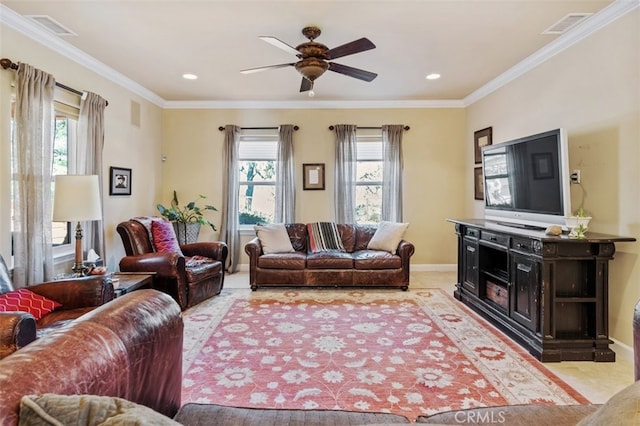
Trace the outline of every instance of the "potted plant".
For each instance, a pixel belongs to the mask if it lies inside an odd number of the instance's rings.
[[[170,208],[160,204],[157,205],[157,209],[162,216],[172,222],[174,227],[179,244],[184,244],[196,242],[198,237],[201,225],[209,225],[213,231],[217,231],[215,225],[203,216],[203,211],[208,210],[218,211],[213,205],[206,205],[203,207],[197,207],[196,201],[192,201],[183,206],[180,205],[176,191],[174,190]],[[205,196],[199,194],[199,200],[205,199]]]
[[[565,222],[570,231],[569,237],[576,238],[585,238],[585,233],[588,227],[589,222],[593,218],[590,216],[586,216],[583,208],[579,208],[575,215],[571,216],[565,217]]]

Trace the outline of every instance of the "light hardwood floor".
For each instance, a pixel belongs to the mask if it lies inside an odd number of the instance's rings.
[[[611,363],[579,362],[544,363],[543,365],[583,395],[593,403],[603,403],[613,395],[633,382],[634,372],[632,359],[628,358],[629,351],[618,351],[616,362]],[[452,292],[455,288],[456,272],[411,272],[410,288],[443,288]],[[224,288],[249,288],[249,279],[248,272],[239,272],[225,277]]]

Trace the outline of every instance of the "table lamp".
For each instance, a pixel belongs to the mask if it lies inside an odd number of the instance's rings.
[[[72,270],[76,276],[82,276],[84,273],[82,245],[83,232],[80,221],[90,221],[102,219],[101,203],[98,175],[59,175],[55,177],[55,185],[53,215],[53,221],[58,222],[70,222],[77,221],[75,236],[75,258]]]

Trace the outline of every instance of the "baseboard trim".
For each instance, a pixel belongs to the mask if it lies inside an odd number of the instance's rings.
[[[628,362],[634,364],[634,353],[633,348],[617,340],[610,337],[613,343],[610,347],[616,354],[617,359],[623,359]]]

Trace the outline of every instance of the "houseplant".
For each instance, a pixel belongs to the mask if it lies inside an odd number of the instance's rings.
[[[197,207],[196,201],[192,201],[183,206],[180,205],[175,189],[170,207],[166,207],[161,204],[157,204],[157,209],[162,216],[172,222],[174,227],[179,244],[196,243],[201,225],[209,225],[213,231],[218,231],[213,223],[205,218],[203,214],[205,210],[209,210],[218,211],[213,205],[206,205],[203,207]],[[205,199],[205,196],[199,194],[199,200]]]
[[[588,224],[592,218],[591,216],[586,216],[583,208],[579,208],[575,215],[571,216],[565,217],[565,222],[570,231],[569,237],[576,238],[585,238],[585,233],[588,228]]]

